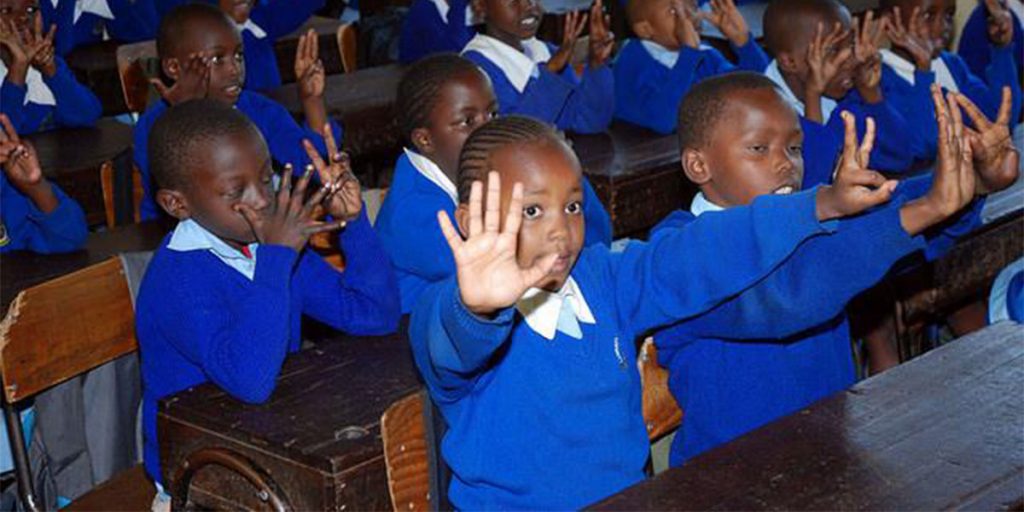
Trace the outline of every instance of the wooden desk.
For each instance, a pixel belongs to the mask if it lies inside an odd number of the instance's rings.
[[[999,324],[959,339],[795,414],[779,420],[592,506],[597,510],[875,510],[1018,509],[1024,505],[1024,395],[1020,394],[1024,371],[1024,328],[1015,324]]]
[[[9,305],[20,291],[30,287],[103,261],[122,252],[154,250],[171,227],[159,221],[151,221],[138,224],[133,224],[107,231],[92,233],[88,236],[85,247],[81,250],[69,253],[46,255],[23,251],[8,252],[0,255],[0,318],[5,316]]]
[[[631,124],[615,121],[606,133],[594,135],[572,134],[570,138],[585,173],[611,216],[616,237],[629,236],[642,236],[674,209],[688,206],[697,189],[686,179],[681,168],[676,134],[662,136]]]
[[[188,455],[204,448],[226,448],[247,458],[279,488],[294,510],[382,510],[390,507],[379,421],[382,413],[394,401],[420,388],[407,340],[397,335],[379,338],[351,338],[337,334],[313,348],[291,355],[286,361],[271,399],[263,405],[245,405],[209,383],[187,390],[161,402],[158,417],[164,480],[173,490],[177,470]],[[200,470],[192,482],[191,496],[198,505],[218,509],[261,508],[251,487],[235,473],[220,466]]]
[[[64,128],[34,134],[24,137],[32,142],[36,149],[45,175],[60,186],[69,196],[79,202],[86,214],[86,220],[89,225],[105,224],[105,212],[99,171],[104,162],[110,161],[114,163],[115,174],[121,177],[126,188],[123,193],[130,194],[131,149],[133,142],[132,127],[110,119],[101,119],[95,128]]]

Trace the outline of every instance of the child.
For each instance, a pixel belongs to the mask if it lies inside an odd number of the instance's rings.
[[[802,124],[805,138],[804,159],[808,166],[805,185],[828,181],[843,138],[843,124],[838,112],[849,111],[863,122],[858,127],[859,134],[864,132],[863,120],[872,117],[885,137],[878,139],[873,164],[882,171],[905,172],[913,165],[915,158],[924,156],[924,144],[917,140],[916,133],[901,114],[885,98],[880,87],[881,65],[878,49],[882,34],[881,26],[869,11],[860,23],[853,26],[848,10],[836,0],[780,0],[771,3],[764,14],[765,44],[775,58],[764,72],[780,87],[789,102],[805,120]]]
[[[468,0],[414,0],[403,23],[399,43],[398,56],[400,63],[409,64],[434,53],[458,52],[472,39],[476,32],[472,25],[473,16]]]
[[[0,253],[16,250],[27,250],[40,253],[68,252],[78,249],[84,244],[87,232],[84,214],[78,204],[67,196],[56,186],[45,179],[32,145],[20,140],[16,131],[7,116],[0,114],[0,165],[4,166],[0,177]]]
[[[701,19],[706,18],[726,35],[739,58],[739,68],[757,72],[763,71],[768,65],[768,59],[754,39],[732,0],[715,0],[711,2],[712,16],[699,17],[694,0],[632,0],[628,5],[627,11],[633,31],[640,39],[627,41],[616,59],[614,67],[616,117],[665,134],[675,131],[678,105],[691,86],[704,78],[732,71],[738,68],[725,59],[717,50],[700,44],[698,25]]]
[[[156,2],[164,0],[43,0],[37,5],[46,25],[56,25],[57,30],[55,42],[58,55],[64,56],[77,46],[101,42],[108,38],[116,41],[130,43],[153,39],[156,35],[159,19]]]
[[[766,279],[700,317],[683,322],[654,336],[661,364],[669,370],[669,387],[686,416],[670,450],[672,466],[853,384],[855,377],[845,304],[881,279],[898,260],[925,248],[924,230],[940,225],[941,233],[930,232],[929,238],[941,239],[959,236],[978,224],[981,200],[963,213],[956,213],[978,193],[992,191],[987,169],[975,177],[970,142],[962,136],[959,109],[952,95],[948,107],[936,89],[935,102],[948,142],[944,142],[934,176],[906,180],[895,192],[895,200],[861,216],[841,220],[835,232],[808,240]],[[740,73],[709,80],[695,87],[680,106],[680,126],[694,127],[680,132],[683,167],[688,177],[702,189],[687,212],[676,212],[656,227],[652,239],[684,228],[690,223],[751,202],[759,196],[800,190],[802,166],[797,150],[801,137],[797,116],[773,82],[761,76]],[[855,156],[861,166],[866,166],[874,137],[873,124],[869,120],[866,140]],[[854,137],[853,117],[843,112],[847,138]],[[762,153],[748,152],[744,146],[755,142],[766,147]],[[848,140],[843,162],[850,165],[852,146]],[[1002,179],[996,188],[1012,182]],[[696,123],[711,118],[717,123]],[[1018,161],[1014,153],[1002,155]]]
[[[55,31],[53,25],[44,35],[42,19],[34,2],[27,6],[19,1],[17,7],[0,2],[0,52],[0,111],[8,116],[18,133],[27,134],[59,126],[73,127],[93,125],[101,114],[101,103],[92,92],[78,82],[62,58],[56,55],[53,43]]]
[[[473,9],[480,14],[486,25],[485,33],[476,35],[462,50],[463,54],[483,69],[489,76],[498,99],[500,113],[529,115],[553,124],[560,129],[583,133],[597,133],[605,130],[611,122],[614,97],[612,72],[606,64],[613,48],[614,39],[608,28],[609,20],[602,10],[602,0],[596,0],[590,10],[589,23],[589,61],[581,76],[577,76],[571,62],[575,44],[587,21],[587,16],[572,11],[565,15],[563,42],[558,49],[535,38],[543,12],[537,0],[512,1],[504,0],[472,0]]]
[[[1011,53],[1014,57],[1017,73],[1024,71],[1024,27],[1017,12],[1024,16],[1024,7],[1019,0],[1007,0],[1005,8],[1000,0],[981,0],[972,12],[961,31],[957,53],[975,76],[983,76],[991,61],[991,42],[988,34],[990,25],[988,19],[991,14],[998,17],[1010,17],[1012,34]],[[993,30],[1005,30],[1005,22],[992,24]]]
[[[750,206],[703,219],[649,243],[632,242],[619,254],[598,243],[582,250],[584,226],[580,164],[571,149],[548,124],[528,118],[512,116],[495,119],[471,134],[461,152],[458,182],[457,232],[445,212],[437,215],[456,262],[456,274],[427,288],[415,306],[410,325],[410,338],[416,363],[448,426],[441,452],[453,475],[448,496],[456,509],[577,509],[641,480],[650,448],[641,412],[641,392],[634,341],[642,332],[702,313],[762,279],[803,241],[832,229],[822,221],[856,213],[889,198],[891,184],[871,191],[854,185],[866,171],[845,168],[834,185],[786,197],[763,197]],[[488,177],[485,215],[481,178]]]
[[[887,18],[887,32],[893,48],[882,53],[884,63],[882,85],[885,94],[923,136],[929,156],[936,152],[936,123],[925,93],[932,83],[937,83],[946,90],[960,92],[980,107],[987,117],[995,118],[1000,104],[1000,90],[1010,86],[1013,100],[1010,118],[1015,123],[1020,119],[1022,94],[1019,76],[1012,52],[1013,25],[1006,16],[996,15],[989,16],[990,61],[983,80],[971,73],[961,58],[945,50],[953,37],[953,19],[956,7],[954,0],[881,0],[880,5]],[[998,3],[993,3],[993,9],[1004,8]]]
[[[406,72],[398,87],[398,108],[402,129],[411,145],[397,161],[393,181],[374,226],[391,257],[401,290],[403,315],[409,313],[423,289],[431,283],[449,277],[455,270],[454,263],[436,223],[436,211],[444,211],[453,216],[457,205],[456,181],[459,152],[470,133],[495,116],[498,106],[487,76],[469,60],[453,54],[440,54],[419,61]],[[610,244],[612,231],[609,217],[587,180],[583,178],[584,196],[584,214],[587,219],[586,243]]]
[[[275,161],[282,165],[291,163],[302,168],[310,163],[300,142],[305,138],[312,140],[321,153],[325,151],[321,131],[328,123],[322,96],[325,82],[323,68],[316,54],[315,36],[307,35],[300,39],[295,68],[304,70],[298,90],[304,108],[307,124],[301,128],[283,107],[261,95],[243,90],[246,77],[241,40],[234,24],[227,16],[215,7],[203,4],[189,4],[172,10],[162,21],[157,42],[157,49],[163,72],[175,82],[168,88],[158,79],[152,80],[164,100],[153,104],[140,118],[134,133],[134,152],[135,162],[142,174],[145,191],[140,210],[143,219],[156,218],[159,212],[154,199],[154,191],[149,175],[147,143],[151,127],[168,107],[195,98],[212,98],[236,107],[250,118],[261,131]],[[341,128],[330,121],[334,139],[340,140]],[[332,161],[339,155],[331,155]]]
[[[160,245],[149,264],[138,294],[136,321],[142,364],[145,468],[154,481],[161,481],[156,425],[157,403],[161,398],[210,380],[239,400],[257,404],[268,399],[285,356],[301,347],[300,320],[303,314],[355,335],[378,335],[395,331],[399,315],[397,291],[389,265],[362,208],[358,184],[341,163],[328,166],[314,153],[312,157],[324,186],[304,200],[311,173],[308,169],[292,191],[290,171],[283,174],[278,192],[273,191],[270,155],[257,127],[241,112],[219,101],[207,99],[187,102],[169,109],[155,124],[149,146],[159,205],[179,223]],[[341,273],[305,247],[310,234],[343,228],[339,241],[346,257],[346,269]],[[316,222],[311,212],[322,203],[334,222]]]

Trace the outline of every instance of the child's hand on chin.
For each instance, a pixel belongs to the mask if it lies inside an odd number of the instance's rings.
[[[888,201],[897,184],[896,180],[888,180],[881,174],[868,168],[869,160],[875,137],[875,124],[872,118],[867,118],[864,140],[858,145],[855,116],[845,110],[841,114],[845,128],[845,135],[843,152],[835,173],[832,185],[821,187],[817,195],[817,218],[821,221],[854,215]]]

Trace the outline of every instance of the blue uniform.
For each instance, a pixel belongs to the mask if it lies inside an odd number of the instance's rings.
[[[14,128],[20,134],[30,134],[38,131],[60,127],[81,127],[94,125],[102,113],[102,107],[96,96],[87,88],[78,82],[62,58],[56,56],[56,72],[53,77],[47,77],[32,67],[24,85],[16,85],[9,80],[5,68],[3,81],[0,87],[0,111],[9,117]]]
[[[984,76],[988,67],[992,60],[991,43],[988,36],[987,11],[983,2],[974,9],[960,33],[960,40],[957,52],[972,74],[976,76]],[[1013,21],[1013,37],[1010,46],[1017,72],[1024,70],[1024,28],[1019,17],[1011,9],[1010,13]]]
[[[272,157],[280,166],[289,163],[293,164],[296,175],[302,174],[305,166],[310,163],[301,142],[304,138],[310,140],[323,155],[326,151],[322,136],[318,132],[307,125],[299,126],[285,108],[264,96],[244,90],[235,105],[244,114],[257,126],[268,146]],[[152,126],[168,107],[164,101],[158,101],[141,116],[135,128],[133,149],[135,162],[142,175],[145,192],[140,208],[141,217],[145,220],[156,218],[159,214],[160,210],[154,199],[155,189],[149,173],[147,144]],[[331,120],[331,125],[335,140],[341,141],[341,127]]]
[[[57,208],[46,214],[39,210],[31,200],[11,185],[4,173],[0,171],[0,242],[0,253],[17,250],[27,250],[40,253],[50,253],[67,252],[81,248],[87,236],[87,230],[84,214],[79,205],[55,185],[50,184],[58,200]]]
[[[436,215],[437,211],[445,211],[454,223],[456,200],[438,185],[432,182],[416,169],[406,154],[397,160],[391,186],[376,219],[375,227],[386,250],[390,255],[399,284],[403,314],[410,313],[423,290],[430,284],[444,279],[454,274],[455,264],[449,247],[439,227]],[[612,236],[612,229],[609,217],[586,178],[583,178],[584,199],[583,203],[585,228],[584,245],[597,244],[610,245]]]
[[[761,72],[768,66],[768,58],[752,36],[744,47],[733,47],[739,58],[738,66],[729,62],[715,48],[703,47],[696,49],[684,47],[677,51],[670,51],[652,42],[633,39],[627,40],[616,58],[614,65],[615,117],[622,120],[645,127],[666,135],[676,130],[679,104],[693,85],[706,78],[739,69]]]
[[[245,29],[246,25],[240,26],[245,54],[246,74],[245,88],[252,90],[263,91],[281,86],[282,81],[274,47],[275,42],[280,38],[296,30],[324,5],[325,0],[276,0],[264,3],[257,3],[252,10],[249,21],[257,26],[258,30]],[[328,49],[321,48],[322,53]]]
[[[103,41],[105,33],[113,40],[124,43],[131,43],[155,39],[159,22],[155,0],[105,0],[86,2],[79,0],[60,0],[56,6],[49,0],[38,2],[45,26],[56,24],[55,44],[58,55],[65,55],[77,46]],[[76,18],[76,4],[87,4],[88,8],[80,10]]]
[[[477,32],[472,26],[467,26],[466,12],[469,4],[467,0],[414,0],[411,5],[402,26],[399,44],[399,61],[406,65],[431,54],[449,52],[458,53]],[[445,4],[443,16],[438,2]]]
[[[534,39],[523,42],[524,47],[530,52],[529,56],[489,36],[477,34],[463,50],[463,55],[478,65],[490,78],[502,114],[519,114],[533,117],[555,125],[560,129],[581,133],[596,133],[604,131],[610,124],[614,110],[614,98],[613,73],[607,65],[595,69],[586,68],[579,78],[570,65],[559,74],[552,73],[543,65],[555,51],[555,47]]]
[[[754,205],[709,218],[648,243],[630,243],[622,253],[612,253],[603,244],[584,248],[570,273],[596,322],[579,324],[582,340],[556,330],[550,339],[534,330],[514,307],[502,310],[490,321],[471,314],[461,302],[455,276],[431,286],[416,304],[410,324],[410,340],[417,365],[448,426],[440,451],[453,473],[448,497],[457,509],[478,510],[515,509],[578,509],[641,480],[650,449],[641,411],[641,391],[634,340],[646,330],[699,314],[754,283],[791,254],[802,241],[830,230],[815,219],[814,191],[787,198],[761,197]]]

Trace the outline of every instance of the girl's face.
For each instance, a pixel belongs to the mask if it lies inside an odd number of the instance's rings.
[[[460,152],[466,140],[474,130],[496,116],[497,102],[489,80],[486,75],[477,70],[454,76],[445,83],[438,93],[438,98],[430,113],[428,126],[413,130],[412,140],[418,151],[432,160],[454,181],[456,180]]]
[[[39,9],[37,0],[0,0],[0,18],[6,22],[13,22],[19,30],[23,29],[29,26]]]
[[[482,16],[487,26],[487,34],[500,40],[518,49],[522,40],[530,39],[535,36],[539,27],[543,13],[542,8],[537,0],[474,0],[473,5],[478,15]]]

